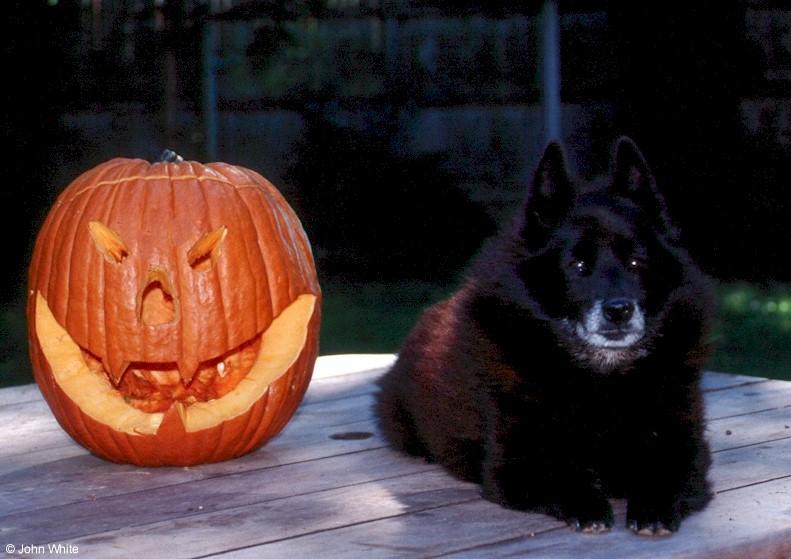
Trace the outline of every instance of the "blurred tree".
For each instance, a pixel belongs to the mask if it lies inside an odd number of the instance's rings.
[[[295,206],[316,249],[320,271],[363,279],[398,279],[413,278],[431,281],[448,280],[456,275],[478,248],[483,238],[492,232],[493,225],[480,206],[471,202],[457,186],[454,177],[442,169],[442,160],[434,156],[407,158],[399,156],[391,146],[393,127],[386,122],[366,132],[336,125],[326,118],[324,109],[309,114],[307,130],[287,179],[299,193]]]
[[[79,7],[40,0],[12,0],[4,4],[4,14],[0,28],[4,74],[8,80],[0,95],[0,126],[6,135],[2,152],[3,186],[0,190],[0,203],[3,213],[0,235],[4,242],[4,262],[1,289],[3,305],[22,296],[26,282],[27,262],[39,223],[53,198],[52,177],[56,166],[63,154],[58,148],[65,145],[59,118],[71,89],[70,76],[64,63],[64,38],[76,30],[79,22]]]

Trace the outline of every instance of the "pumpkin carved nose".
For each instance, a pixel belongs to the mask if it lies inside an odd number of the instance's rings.
[[[176,320],[178,312],[177,302],[172,293],[172,288],[167,273],[159,268],[150,271],[147,281],[140,294],[138,302],[138,317],[143,324],[152,326],[170,323]]]

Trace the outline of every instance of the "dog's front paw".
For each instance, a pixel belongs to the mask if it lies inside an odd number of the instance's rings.
[[[562,516],[573,530],[587,534],[596,534],[608,532],[612,526],[613,518],[612,509],[607,499],[602,496],[589,497],[590,498],[569,503],[561,507],[561,512]]]
[[[672,535],[674,531],[666,526],[663,522],[659,521],[655,522],[644,522],[633,520],[627,523],[627,527],[633,532],[638,535],[646,537],[666,537]]]
[[[627,528],[638,535],[648,537],[666,537],[671,535],[678,530],[681,518],[674,506],[657,506],[644,503],[630,501],[627,510]]]
[[[572,530],[587,534],[597,534],[609,532],[611,528],[612,520],[590,521],[582,522],[578,519],[567,521]]]

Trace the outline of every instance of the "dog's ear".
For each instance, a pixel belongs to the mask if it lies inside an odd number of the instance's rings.
[[[656,193],[655,179],[644,157],[635,143],[628,137],[622,136],[613,144],[613,186],[617,193],[625,196],[634,198],[646,194],[650,195]]]
[[[677,240],[678,232],[668,217],[666,202],[657,187],[655,178],[648,165],[643,155],[633,140],[623,135],[613,144],[612,169],[613,180],[612,187],[616,194],[632,199],[636,203],[653,219],[658,231],[671,240]]]
[[[547,146],[534,174],[533,182],[528,191],[525,207],[526,226],[523,232],[531,248],[535,249],[545,244],[549,231],[555,227],[568,210],[574,198],[574,191],[573,182],[568,169],[566,158],[563,148],[559,142],[553,140]]]

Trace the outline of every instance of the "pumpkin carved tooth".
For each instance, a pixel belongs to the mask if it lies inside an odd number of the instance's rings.
[[[177,362],[178,368],[178,372],[184,385],[189,385],[193,380],[200,366],[196,352],[190,352],[180,358]]]
[[[278,433],[286,425],[304,395],[318,351],[321,293],[309,244],[298,218],[273,185],[254,171],[222,163],[200,164],[169,153],[163,162],[150,164],[142,160],[113,159],[83,174],[62,192],[39,231],[30,264],[27,314],[31,362],[36,381],[58,422],[75,440],[103,458],[142,465],[185,465],[229,459],[253,450]],[[67,243],[57,241],[71,234]]]
[[[130,361],[124,359],[118,353],[112,353],[102,359],[102,364],[110,379],[116,387],[119,385],[124,374],[129,367]]]

